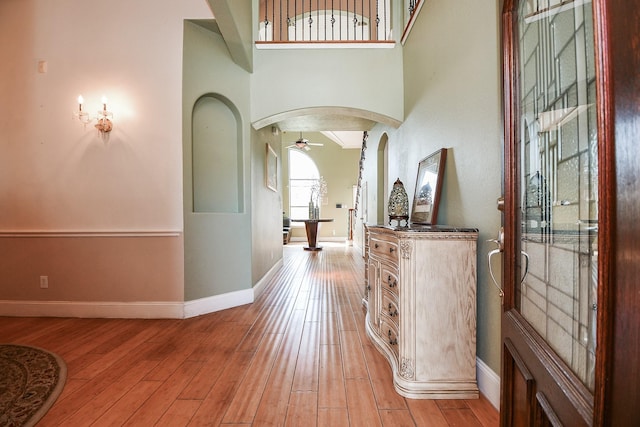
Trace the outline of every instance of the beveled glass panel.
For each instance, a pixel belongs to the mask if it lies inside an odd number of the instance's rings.
[[[520,202],[521,218],[520,241],[524,266],[528,258],[528,273],[516,291],[516,307],[526,319],[592,392],[593,391],[596,341],[597,239],[598,231],[596,102],[592,5],[590,1],[525,0],[520,2],[518,14],[520,105]]]

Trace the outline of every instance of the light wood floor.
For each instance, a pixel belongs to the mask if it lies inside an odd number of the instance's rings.
[[[361,303],[364,261],[356,251],[343,245],[325,245],[325,250],[316,254],[304,251],[300,245],[291,244],[284,247],[284,264],[256,303],[186,320],[149,320],[38,318],[0,318],[0,341],[35,345],[57,353],[64,358],[68,366],[68,379],[63,393],[37,426],[152,426],[202,426],[367,426],[498,426],[498,412],[483,396],[478,400],[410,400],[395,394],[387,361],[370,343],[363,329],[364,315]]]

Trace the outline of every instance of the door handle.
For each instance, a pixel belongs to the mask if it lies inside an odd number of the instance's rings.
[[[495,287],[498,289],[501,300],[504,296],[504,292],[502,287],[498,283],[493,272],[492,263],[491,261],[493,256],[502,253],[504,250],[503,242],[504,236],[504,231],[501,227],[497,239],[489,239],[488,242],[492,242],[496,244],[497,248],[489,252],[487,260],[490,276]],[[521,250],[521,255],[525,257],[524,273],[519,284],[523,284],[525,280],[528,275],[529,269],[530,259],[529,255],[525,251]]]
[[[490,276],[493,282],[494,286],[498,289],[499,295],[501,299],[504,297],[504,292],[503,290],[498,283],[493,273],[491,260],[494,255],[499,254],[503,251],[502,250],[498,248],[493,250],[488,253],[488,264]]]
[[[493,272],[492,265],[491,261],[493,256],[502,253],[504,250],[504,230],[502,226],[499,231],[497,239],[491,239],[487,242],[492,242],[496,244],[497,248],[489,252],[487,260],[490,276],[494,285],[498,290],[501,301],[504,296],[504,292],[502,288],[498,283]]]
[[[490,251],[487,259],[490,276],[494,286],[498,289],[501,300],[503,299],[504,295],[503,289],[497,281],[493,272],[491,260],[493,256],[502,253],[504,250],[504,229],[502,226],[498,233],[497,239],[489,239],[488,242],[492,242],[496,244],[497,248]],[[525,251],[521,250],[521,254],[525,257],[524,273],[520,283],[522,285],[527,277],[529,270],[530,257]],[[497,209],[502,212],[504,212],[505,206],[505,201],[504,197],[499,197],[497,200]]]
[[[524,273],[521,279],[521,282],[519,283],[523,284],[528,274],[529,268],[529,262],[530,258],[528,254],[525,251],[521,250],[521,254],[524,255],[526,263],[525,261],[525,264]]]

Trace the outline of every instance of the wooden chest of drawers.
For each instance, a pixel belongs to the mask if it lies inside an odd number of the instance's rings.
[[[366,272],[367,284],[366,305],[367,309],[366,330],[373,343],[387,358],[392,368],[395,388],[401,395],[411,398],[478,398],[476,375],[476,260],[477,230],[446,227],[422,227],[398,228],[379,226],[366,226]]]

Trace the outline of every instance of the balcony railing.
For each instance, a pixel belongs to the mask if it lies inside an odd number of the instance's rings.
[[[392,41],[391,16],[391,0],[261,0],[259,12],[259,30],[257,43],[312,43],[319,42],[323,43],[340,42],[383,42]]]

